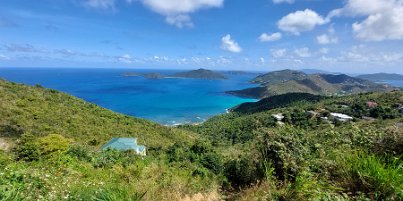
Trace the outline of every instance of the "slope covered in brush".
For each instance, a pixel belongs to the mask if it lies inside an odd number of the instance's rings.
[[[101,144],[109,140],[113,137],[137,137],[140,143],[155,147],[165,147],[179,141],[194,139],[194,135],[191,133],[172,128],[165,127],[155,123],[145,120],[127,116],[113,112],[64,93],[38,86],[33,87],[0,80],[0,136],[11,137],[18,137],[24,133],[29,133],[39,136],[56,133],[83,143]]]

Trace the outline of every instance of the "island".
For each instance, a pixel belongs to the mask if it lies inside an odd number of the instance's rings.
[[[225,75],[219,72],[209,70],[201,68],[200,69],[183,72],[176,73],[171,75],[165,75],[158,73],[154,72],[148,73],[141,73],[131,72],[123,73],[122,76],[125,77],[138,77],[140,76],[149,79],[153,79],[174,78],[189,78],[196,79],[217,80],[221,80],[228,79]]]
[[[219,72],[209,70],[201,68],[200,69],[177,73],[172,76],[173,77],[188,78],[201,79],[220,80],[228,79],[226,76]]]
[[[259,99],[289,93],[307,93],[317,95],[334,96],[370,92],[386,92],[395,90],[399,90],[399,88],[389,85],[376,83],[372,81],[350,76],[343,74],[307,74],[301,71],[289,70],[276,71],[258,76],[249,82],[260,85],[257,87],[234,91],[229,91],[226,93],[242,97],[247,97]]]
[[[378,82],[381,81],[390,80],[399,81],[403,81],[403,75],[399,74],[392,73],[394,74],[386,73],[376,73],[374,74],[365,74],[357,76],[357,78],[359,78],[374,81]]]
[[[159,73],[148,73],[140,75],[144,77],[144,78],[153,79],[162,79],[166,77],[166,76]]]
[[[125,77],[136,77],[141,75],[139,73],[131,72],[125,72],[127,73],[123,73],[122,76]]]

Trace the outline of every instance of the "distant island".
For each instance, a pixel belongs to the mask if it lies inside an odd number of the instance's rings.
[[[225,75],[219,72],[209,70],[201,68],[200,69],[183,72],[178,73],[171,75],[165,75],[158,73],[141,73],[131,72],[123,73],[122,76],[125,77],[134,77],[141,76],[145,78],[152,79],[174,78],[185,78],[200,79],[213,80],[228,79]]]
[[[132,77],[141,76],[141,74],[133,72],[126,72],[128,73],[123,73],[122,76],[125,77]]]
[[[159,73],[148,73],[140,75],[142,76],[149,79],[162,79],[166,77],[166,76]]]
[[[255,75],[262,74],[258,72],[242,71],[232,70],[234,71],[223,71],[224,74],[231,75]]]
[[[214,80],[223,79],[228,79],[226,76],[219,72],[209,70],[201,68],[199,69],[186,72],[177,73],[172,76],[175,77],[188,78],[201,79],[216,79]]]
[[[403,75],[399,74],[381,73],[377,73],[373,74],[366,74],[357,76],[357,78],[359,78],[373,81],[377,81],[394,80],[403,81]]]
[[[289,93],[308,93],[318,95],[341,95],[370,92],[384,92],[388,91],[399,90],[399,88],[384,84],[379,84],[371,81],[342,74],[307,74],[301,71],[287,70],[280,71],[277,71],[258,76],[251,81],[251,83],[259,84],[261,86],[237,91],[229,91],[228,93],[236,96],[257,98],[260,99],[277,95]]]

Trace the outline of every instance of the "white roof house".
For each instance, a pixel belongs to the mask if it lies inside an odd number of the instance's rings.
[[[273,114],[272,117],[273,117],[278,121],[282,121],[284,119],[284,115],[281,113],[277,113],[279,114]]]
[[[345,122],[348,121],[353,120],[353,117],[350,116],[345,114],[337,113],[330,113],[330,117],[337,120]]]

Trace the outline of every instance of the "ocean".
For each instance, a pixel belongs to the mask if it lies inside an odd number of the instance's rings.
[[[403,88],[403,80],[384,80],[381,82],[379,83],[384,83],[399,87]]]
[[[247,82],[257,75],[251,74],[232,75],[226,74],[229,80],[206,80],[177,78],[149,79],[140,76],[126,77],[121,75],[128,72],[145,73],[160,73],[166,75],[184,71],[185,70],[148,70],[126,69],[88,69],[34,68],[0,68],[0,77],[10,81],[32,85],[39,84],[47,88],[55,89],[67,93],[103,107],[114,111],[136,117],[148,119],[164,125],[174,125],[188,123],[200,123],[215,115],[225,113],[227,109],[235,106],[244,102],[252,102],[257,100],[237,97],[223,93],[226,91],[242,89],[256,86]]]

